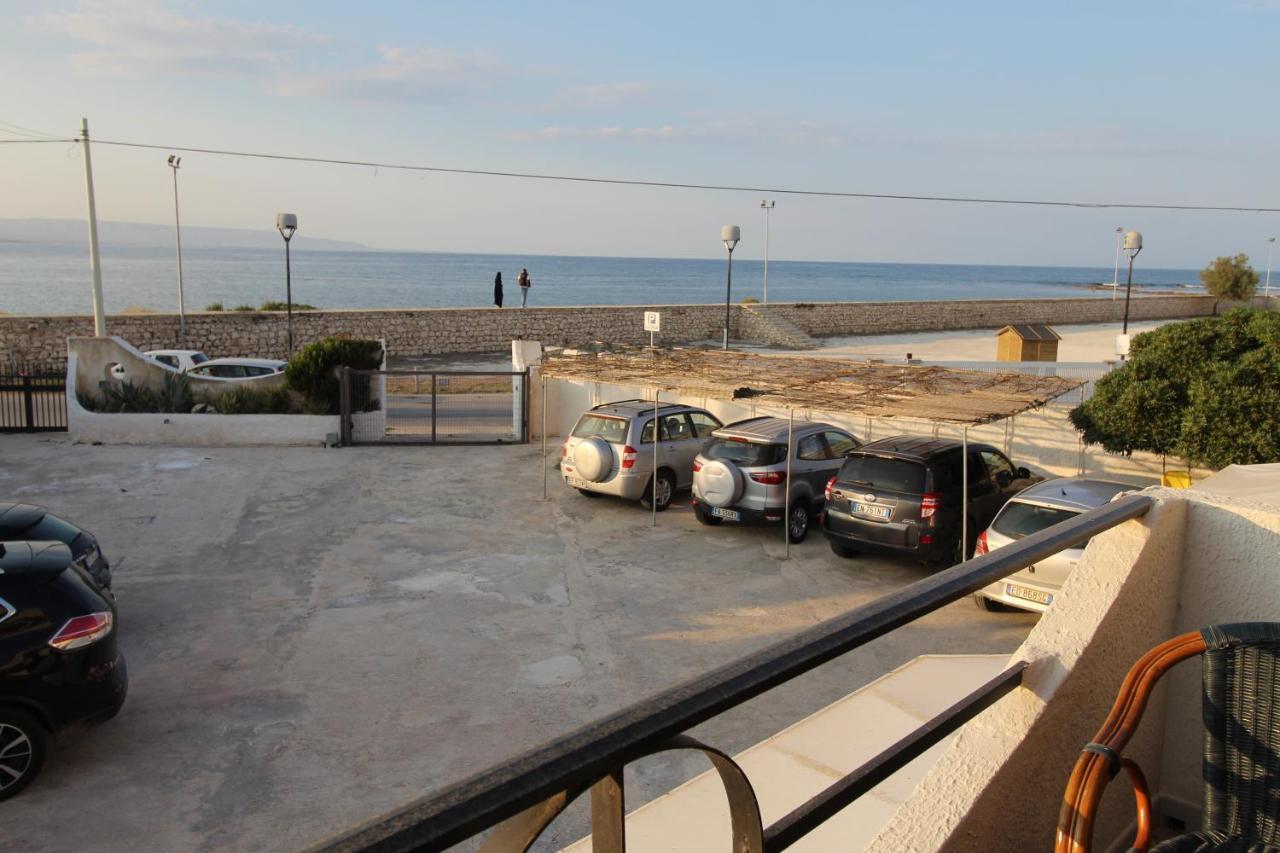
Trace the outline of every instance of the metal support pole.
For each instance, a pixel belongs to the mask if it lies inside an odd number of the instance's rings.
[[[173,172],[175,219],[175,229],[177,256],[178,288],[178,301],[180,325],[179,330],[179,340],[182,347],[186,347],[185,311],[184,290],[180,228],[178,186],[177,176],[179,165],[171,155],[169,164]]]
[[[1128,265],[1128,273],[1126,289],[1126,297],[1123,322],[1122,334],[1127,334],[1127,328],[1129,317],[1130,301],[1132,277],[1132,273],[1134,257],[1130,255]]]
[[[437,376],[434,372],[430,375],[432,380],[431,387],[431,408],[432,426],[431,439],[433,444],[437,442],[438,414],[437,407],[438,403],[437,380]]]
[[[104,309],[94,186],[91,161],[89,132],[87,118],[82,118],[81,129],[87,196],[89,245],[93,287],[94,337],[104,337],[106,333]]]
[[[655,389],[655,401],[653,428],[653,472],[651,476],[650,502],[651,506],[652,526],[656,527],[657,499],[657,479],[659,468],[659,440],[660,436],[659,403],[660,391]]]
[[[969,484],[968,434],[969,428],[967,424],[963,429],[962,438],[962,482],[963,486],[962,495],[962,534],[961,541],[962,547],[960,563],[967,560]]]
[[[762,201],[761,206],[764,211],[765,215],[764,256],[763,295],[763,303],[768,305],[768,273],[770,212],[774,205],[772,201],[768,202]]]
[[[1118,284],[1118,270],[1123,242],[1123,227],[1116,227],[1117,239],[1117,247],[1116,252],[1112,286],[1113,294],[1113,301],[1117,298]]]
[[[541,376],[542,394],[541,417],[542,460],[543,478],[543,501],[547,500],[547,482],[548,478],[546,461],[547,455],[547,382],[546,375]]]
[[[293,353],[292,316],[291,287],[290,240],[286,239],[286,285],[287,307],[287,339],[288,351],[290,358]]]
[[[731,247],[728,251],[728,259],[726,285],[726,292],[725,313],[724,328],[723,349],[728,350],[730,318],[731,283],[732,267],[732,251]]]
[[[786,472],[784,486],[784,558],[789,560],[790,532],[791,477],[792,471],[792,460],[795,450],[793,440],[794,410],[789,408],[787,452],[786,461]]]
[[[1269,299],[1270,295],[1272,266],[1274,246],[1276,241],[1275,237],[1268,238],[1268,258],[1266,279],[1264,289],[1264,297]]]
[[[1086,446],[1083,439],[1083,433],[1078,433],[1078,476],[1083,476],[1085,472],[1086,462]],[[1085,401],[1085,387],[1083,384],[1080,389],[1080,404],[1083,405]]]

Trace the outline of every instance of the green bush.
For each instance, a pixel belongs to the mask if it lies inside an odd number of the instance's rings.
[[[741,304],[759,304],[760,300],[753,296],[747,296],[741,300]]]
[[[165,374],[161,388],[157,391],[147,387],[134,385],[131,381],[123,381],[117,385],[111,382],[104,381],[99,384],[101,395],[97,400],[86,400],[84,396],[77,396],[81,404],[92,411],[111,413],[190,413],[194,402],[189,380],[184,374]]]
[[[292,409],[291,400],[288,390],[282,386],[259,388],[246,385],[225,393],[216,399],[213,404],[217,411],[222,414],[287,414]]]
[[[220,302],[214,302],[207,305],[204,310],[208,312],[220,312],[224,311],[224,305]]]
[[[252,312],[257,310],[251,305],[242,303],[242,304],[236,306],[231,309],[232,311],[241,312]]]
[[[1248,255],[1241,253],[1233,257],[1218,257],[1198,275],[1209,293],[1220,299],[1242,301],[1251,298],[1260,279],[1259,274],[1248,264]]]
[[[285,301],[267,300],[262,303],[259,310],[264,311],[284,311],[288,310],[288,305]],[[294,302],[292,305],[292,310],[297,311],[312,311],[319,310],[314,306],[306,303]]]
[[[1280,314],[1237,308],[1220,316],[1167,325],[1134,338],[1126,364],[1097,381],[1093,397],[1072,411],[1069,417],[1088,444],[1101,444],[1107,451],[1129,454],[1136,450],[1176,456],[1217,469],[1230,464],[1254,464],[1280,461]]]
[[[304,396],[306,412],[314,414],[339,414],[339,385],[335,369],[344,365],[359,370],[377,369],[381,364],[383,354],[380,341],[329,337],[308,345],[293,355],[285,369],[286,385]]]

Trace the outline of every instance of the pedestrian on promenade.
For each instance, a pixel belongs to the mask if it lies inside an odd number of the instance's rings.
[[[503,307],[503,290],[502,275],[500,271],[495,275],[494,286],[494,293],[493,297],[495,306],[499,308]]]
[[[518,283],[521,290],[521,308],[526,307],[528,294],[531,284],[531,279],[526,268],[523,268],[518,278]]]

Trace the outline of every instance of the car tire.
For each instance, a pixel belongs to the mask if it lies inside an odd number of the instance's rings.
[[[670,472],[664,469],[659,471],[656,477],[651,477],[649,485],[644,495],[641,499],[641,502],[646,508],[654,507],[658,512],[664,511],[669,507],[676,490],[675,478]],[[655,508],[652,503],[656,487],[658,500]]]
[[[1014,612],[1019,609],[986,597],[980,594],[974,593],[973,599],[976,606],[985,611],[990,612]]]
[[[785,532],[791,543],[802,543],[807,536],[812,518],[812,514],[808,505],[804,501],[800,501],[791,506],[789,516],[785,526]]]
[[[832,552],[843,558],[850,559],[858,556],[859,552],[852,547],[833,540],[829,541]]]
[[[582,488],[578,488],[577,491],[585,497],[594,498],[602,497],[602,493],[596,492],[588,489]]]
[[[694,513],[696,518],[701,524],[709,526],[716,526],[721,524],[723,519],[719,517],[711,515],[709,511],[701,504],[696,504],[694,508]]]
[[[37,719],[27,712],[14,708],[0,707],[0,765],[6,772],[0,772],[0,801],[13,797],[24,789],[38,774],[47,755],[50,737],[49,733]]]

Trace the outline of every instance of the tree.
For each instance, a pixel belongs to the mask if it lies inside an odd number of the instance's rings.
[[[1208,292],[1219,299],[1242,301],[1251,298],[1259,281],[1259,275],[1248,263],[1248,256],[1242,252],[1233,257],[1218,257],[1200,273],[1200,277]]]
[[[1237,308],[1220,316],[1172,324],[1134,337],[1127,364],[1096,381],[1094,396],[1069,414],[1087,444],[1101,444],[1107,451],[1129,454],[1137,450],[1182,457],[1194,463],[1220,468],[1230,464],[1249,464],[1280,461],[1280,314]]]

